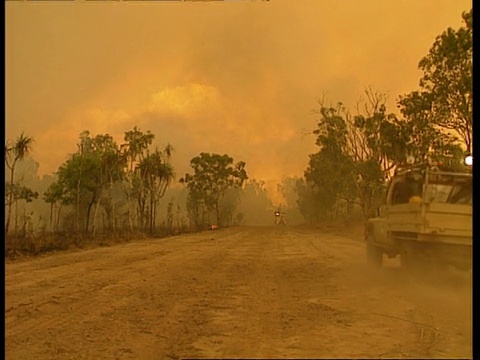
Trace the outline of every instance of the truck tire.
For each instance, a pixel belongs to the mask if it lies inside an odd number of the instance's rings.
[[[367,262],[378,267],[380,267],[382,264],[383,257],[383,253],[382,249],[374,244],[374,239],[373,234],[369,233],[367,236],[366,243],[366,250]]]

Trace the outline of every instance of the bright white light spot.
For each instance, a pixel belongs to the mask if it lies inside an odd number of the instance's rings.
[[[468,166],[472,166],[473,162],[473,157],[470,155],[466,157],[465,160],[465,164]]]

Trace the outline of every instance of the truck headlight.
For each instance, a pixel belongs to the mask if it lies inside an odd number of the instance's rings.
[[[465,157],[465,164],[468,166],[472,166],[473,164],[473,156],[471,155],[469,155]]]

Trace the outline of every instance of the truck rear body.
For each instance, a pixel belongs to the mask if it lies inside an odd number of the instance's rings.
[[[398,173],[393,178],[388,191],[385,204],[379,217],[369,220],[367,224],[367,240],[385,254],[392,258],[407,251],[420,253],[427,258],[461,268],[471,267],[472,251],[472,181],[471,174],[434,171],[426,169],[422,171]],[[414,202],[407,202],[406,197],[414,197],[418,199]],[[411,181],[410,187],[415,190],[406,191],[406,185]]]

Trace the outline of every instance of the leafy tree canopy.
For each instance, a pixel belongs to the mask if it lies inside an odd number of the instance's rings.
[[[419,69],[424,72],[419,84],[422,91],[415,91],[400,98],[399,104],[402,112],[406,118],[415,122],[421,127],[426,128],[425,122],[440,127],[448,132],[458,134],[461,140],[465,145],[468,152],[472,152],[473,98],[473,43],[472,10],[462,13],[464,26],[456,30],[449,28],[437,37],[429,52],[419,63]],[[428,130],[424,136],[430,137],[435,130]]]
[[[189,196],[191,201],[198,205],[202,204],[207,210],[216,212],[217,223],[221,222],[220,215],[222,211],[222,201],[228,189],[242,186],[244,182],[248,177],[245,168],[245,162],[241,161],[234,164],[234,159],[226,154],[222,155],[202,152],[199,156],[194,157],[190,162],[190,165],[194,171],[193,175],[188,173],[180,181],[186,184],[189,190]]]

